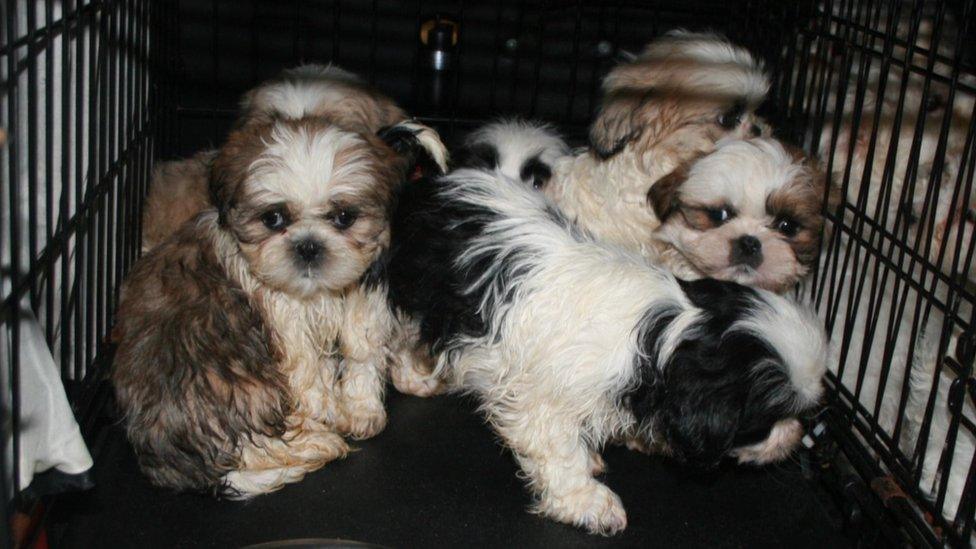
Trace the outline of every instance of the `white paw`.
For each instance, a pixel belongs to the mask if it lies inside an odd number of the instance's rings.
[[[399,392],[421,397],[428,397],[443,393],[447,386],[439,379],[432,375],[425,375],[420,373],[409,367],[394,367],[391,372],[391,377],[394,385]]]
[[[559,521],[570,523],[585,529],[590,533],[608,536],[614,535],[625,529],[627,525],[626,512],[618,496],[606,486],[594,480],[580,489],[562,497],[556,498],[551,496],[541,506],[541,510],[546,514]]]
[[[384,429],[387,422],[387,416],[382,403],[371,403],[364,401],[360,401],[345,407],[337,422],[336,427],[339,432],[356,440],[366,439],[376,435]]]

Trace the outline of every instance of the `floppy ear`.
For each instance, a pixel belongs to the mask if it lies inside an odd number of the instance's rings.
[[[643,107],[646,99],[646,93],[638,93],[632,90],[621,90],[608,93],[604,98],[600,110],[590,128],[589,137],[590,144],[593,150],[600,159],[609,159],[624,149],[628,143],[640,136],[642,129],[640,122],[639,110]]]
[[[431,128],[417,122],[408,120],[379,130],[376,134],[406,161],[407,178],[414,179],[421,177],[442,175],[447,172],[448,154],[447,149],[440,139],[439,135]]]
[[[687,163],[682,165],[653,183],[647,194],[647,199],[649,204],[660,221],[666,220],[674,211],[677,205],[677,192],[680,187],[688,178],[688,170],[689,164]]]

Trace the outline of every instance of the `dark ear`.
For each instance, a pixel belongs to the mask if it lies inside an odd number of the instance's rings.
[[[647,194],[647,198],[648,202],[660,221],[664,221],[673,213],[677,206],[677,191],[688,178],[688,164],[683,164],[668,174],[653,183]]]
[[[723,358],[716,355],[714,346],[704,346],[698,343],[686,343],[676,350],[665,372],[664,390],[660,393],[655,412],[655,423],[675,457],[690,464],[706,468],[715,467],[732,448],[745,402],[737,390],[734,378],[736,374],[722,364]]]
[[[589,137],[590,145],[597,156],[601,159],[609,159],[624,149],[628,143],[639,137],[642,129],[639,112],[645,101],[645,94],[640,94],[630,90],[621,90],[607,94],[603,100],[600,110],[590,128]]]
[[[404,175],[409,180],[415,180],[424,177],[435,177],[444,173],[442,166],[446,158],[446,150],[434,131],[427,127],[415,122],[403,122],[397,125],[381,128],[376,134],[403,159]]]
[[[482,170],[493,170],[499,166],[499,157],[497,149],[493,145],[486,143],[476,143],[463,147],[459,152],[454,165],[459,168],[470,168]]]

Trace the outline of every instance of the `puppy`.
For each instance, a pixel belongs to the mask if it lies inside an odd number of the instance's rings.
[[[821,208],[824,195],[824,180],[813,161],[808,160],[800,150],[787,148],[771,138],[753,138],[745,140],[729,139],[718,142],[715,151],[680,167],[654,184],[647,195],[650,205],[662,224],[654,231],[654,241],[657,245],[656,259],[678,277],[686,280],[705,277],[728,280],[781,293],[793,288],[808,273],[818,257],[820,234],[823,223]]]
[[[553,165],[557,160],[570,154],[569,147],[559,134],[549,125],[541,122],[510,119],[486,124],[469,135],[465,140],[455,165],[456,168],[473,168],[489,170],[497,170],[506,177],[520,181],[538,190],[543,189],[551,179]]]
[[[652,185],[687,161],[712,150],[716,141],[724,137],[746,137],[769,133],[766,124],[753,113],[766,96],[770,84],[760,64],[745,50],[716,35],[674,31],[653,42],[633,61],[617,66],[604,78],[601,108],[590,129],[590,150],[556,163],[553,179],[544,191],[567,216],[601,239],[650,256],[655,253],[649,237],[660,221],[647,205],[646,196]]]
[[[375,133],[382,128],[391,126],[407,118],[403,110],[392,100],[369,85],[358,76],[334,65],[304,64],[284,71],[277,77],[261,84],[244,95],[240,104],[239,125],[262,124],[276,118],[297,119],[307,116],[329,116],[339,124],[366,133]]]
[[[208,184],[211,165],[218,151],[211,150],[198,153],[192,157],[187,159],[163,162],[155,167],[150,181],[148,194],[145,201],[142,222],[142,252],[146,253],[174,233],[184,223],[211,205]]]
[[[371,290],[363,280],[389,242],[388,217],[395,189],[404,176],[395,152],[373,134],[353,132],[323,116],[249,124],[233,132],[214,160],[210,186],[215,209],[205,210],[137,262],[123,288],[115,335],[118,347],[111,376],[127,430],[142,469],[155,484],[180,490],[200,490],[236,499],[274,491],[348,452],[341,434],[363,439],[378,432],[385,424],[383,396],[391,319],[383,292]]]
[[[407,116],[392,100],[362,81],[359,77],[333,65],[307,64],[283,71],[281,75],[262,84],[245,94],[241,102],[241,110],[236,126],[264,125],[278,119],[292,120],[310,116],[327,116],[335,124],[351,131],[372,134],[406,120]],[[151,181],[143,219],[143,251],[147,251],[176,231],[182,223],[210,205],[205,175],[214,152],[204,152],[190,159],[166,163],[159,168]],[[416,123],[417,134],[441,168],[446,170],[447,160],[446,150],[435,131]]]
[[[627,436],[684,461],[711,467],[727,455],[752,464],[782,460],[798,444],[802,429],[797,418],[815,406],[821,394],[826,344],[819,322],[782,296],[712,279],[684,282],[640,257],[594,239],[559,213],[548,201],[519,182],[479,171],[461,170],[438,181],[423,181],[405,187],[393,222],[389,284],[391,305],[416,320],[420,338],[437,355],[439,370],[454,390],[477,395],[488,421],[512,451],[536,499],[532,510],[606,536],[626,528],[626,514],[618,496],[592,476],[603,468],[598,451],[609,440]]]

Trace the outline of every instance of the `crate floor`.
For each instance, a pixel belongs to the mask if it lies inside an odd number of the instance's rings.
[[[727,466],[704,479],[664,459],[646,456],[611,446],[604,453],[609,469],[603,480],[620,495],[628,512],[629,528],[615,538],[599,538],[525,512],[530,498],[516,475],[515,462],[480,419],[471,400],[448,397],[421,399],[391,393],[388,399],[390,424],[378,437],[357,444],[358,451],[273,494],[247,502],[219,501],[199,495],[179,495],[153,487],[139,474],[133,454],[118,426],[111,427],[96,469],[97,489],[72,501],[68,522],[60,525],[64,547],[230,547],[291,538],[343,538],[399,547],[628,547],[642,545],[677,547],[844,547],[849,543],[842,537],[836,513],[818,485],[803,478],[798,465],[791,463],[760,469]]]

